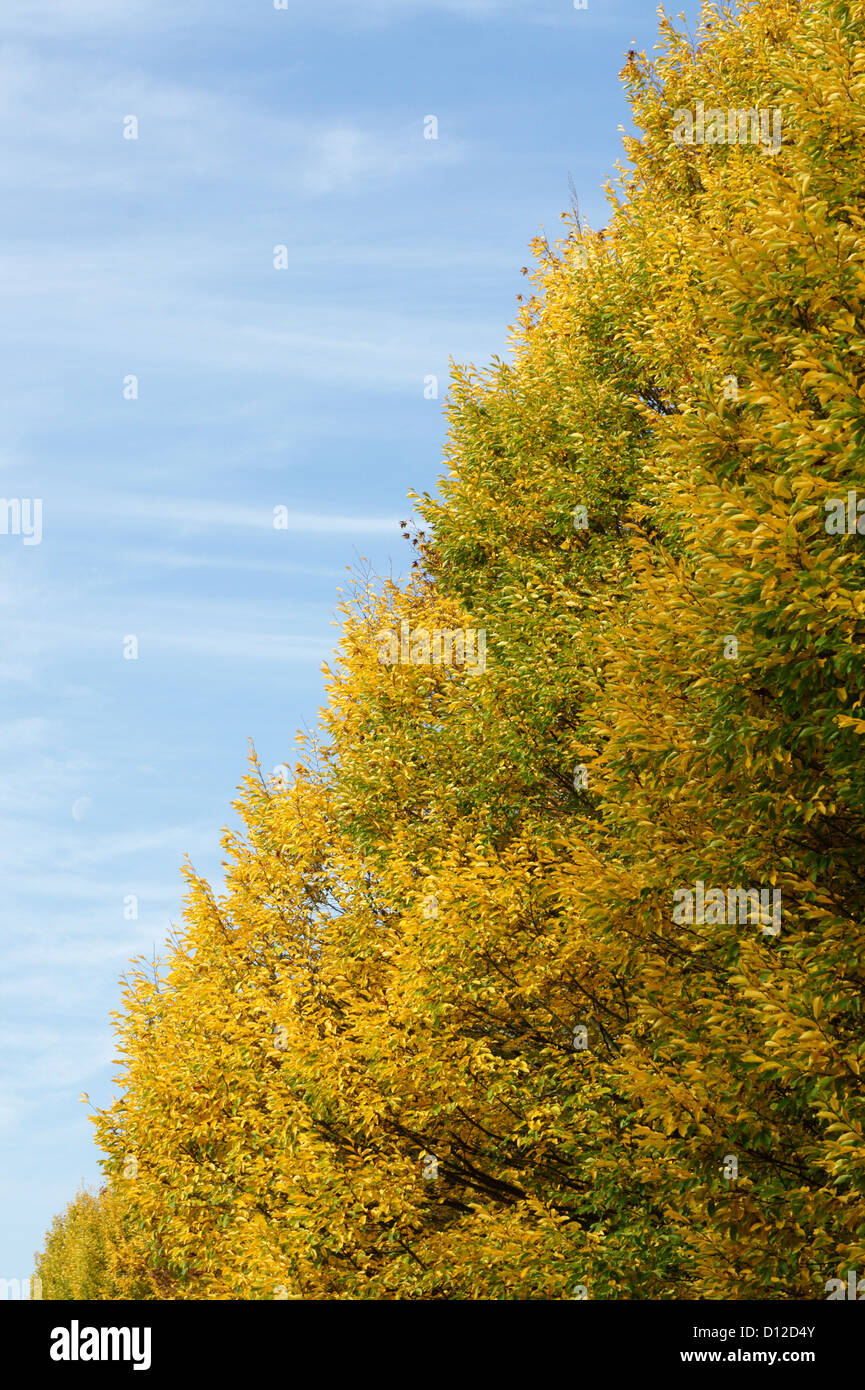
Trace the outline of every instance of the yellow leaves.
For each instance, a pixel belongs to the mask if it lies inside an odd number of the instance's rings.
[[[425,504],[435,535],[434,571],[405,585],[362,581],[341,606],[342,648],[328,670],[328,704],[286,787],[249,778],[238,803],[246,836],[226,837],[227,880],[222,900],[193,879],[181,939],[158,983],[141,974],[124,996],[123,1100],[96,1127],[114,1173],[137,1152],[140,1176],[122,1188],[126,1226],[112,1246],[160,1297],[559,1297],[574,1268],[604,1296],[803,1294],[803,1270],[824,1255],[827,1228],[848,1236],[865,1223],[858,1197],[843,1214],[825,1173],[849,1181],[859,1112],[854,988],[862,947],[857,898],[851,896],[861,815],[852,735],[865,721],[833,709],[858,710],[865,606],[854,547],[827,536],[821,522],[837,474],[838,496],[858,466],[853,426],[862,396],[846,337],[860,319],[862,217],[835,191],[853,171],[807,166],[807,145],[786,144],[776,163],[747,148],[673,150],[650,102],[710,81],[722,106],[775,87],[795,13],[772,0],[718,28],[705,50],[671,38],[660,59],[658,95],[638,99],[650,103],[636,174],[605,238],[588,233],[565,243],[558,268],[539,242],[532,324],[525,313],[513,331],[514,364],[455,371],[447,478]],[[471,680],[464,670],[378,661],[380,631],[487,626],[490,668]],[[777,887],[783,899],[783,931],[768,942],[749,921],[671,921],[674,891]],[[732,1196],[720,1167],[738,1143],[760,1158]],[[838,879],[829,870],[838,816],[846,839]],[[797,49],[797,72],[836,61]],[[778,1286],[775,1255],[783,1244],[789,1287]],[[573,532],[573,507],[586,505],[589,526]],[[828,1136],[814,1134],[815,1106],[830,1121]]]

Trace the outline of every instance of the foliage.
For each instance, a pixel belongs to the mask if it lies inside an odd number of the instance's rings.
[[[41,1298],[54,1301],[158,1298],[158,1285],[151,1280],[125,1239],[122,1195],[103,1188],[95,1194],[82,1187],[63,1213],[56,1216],[46,1237],[44,1249],[35,1255],[36,1275],[41,1281]]]
[[[532,293],[512,330],[513,361],[453,371],[446,473],[437,496],[417,498],[425,522],[410,583],[361,584],[342,602],[343,633],[317,735],[300,741],[290,786],[251,768],[237,804],[246,834],[225,834],[226,890],[219,898],[190,870],[185,920],[162,967],[132,971],[118,1020],[124,1097],[96,1119],[108,1183],[122,1198],[126,1269],[148,1270],[150,1296],[180,1298],[568,1299],[581,1284],[592,1298],[746,1298],[819,1297],[826,1278],[865,1263],[865,1109],[861,1082],[865,813],[863,560],[858,536],[829,534],[824,503],[865,487],[865,166],[862,162],[865,13],[863,0],[760,0],[732,13],[708,6],[693,41],[663,17],[658,58],[632,57],[623,73],[640,136],[629,138],[608,228],[593,233],[569,213],[561,241],[536,243]],[[781,892],[783,928],[673,919],[674,894],[699,883],[724,889],[757,886]],[[781,145],[675,143],[674,112],[705,108],[780,110]],[[488,664],[382,663],[380,633],[408,628],[484,630]]]

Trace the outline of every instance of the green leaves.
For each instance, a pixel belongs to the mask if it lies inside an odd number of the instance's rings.
[[[106,1238],[116,1296],[286,1298],[566,1298],[576,1282],[596,1298],[808,1298],[828,1266],[865,1261],[865,1105],[861,1092],[865,802],[864,726],[865,560],[859,534],[829,534],[823,499],[865,491],[865,177],[857,143],[865,78],[851,38],[865,23],[863,2],[769,0],[708,24],[695,47],[664,18],[658,61],[629,65],[625,77],[641,131],[604,233],[572,228],[555,249],[537,243],[536,302],[513,329],[513,362],[454,370],[449,400],[450,441],[438,496],[417,499],[430,530],[411,584],[361,583],[342,606],[343,640],[316,735],[301,741],[295,774],[275,795],[254,764],[238,803],[246,836],[227,836],[224,896],[191,876],[184,926],[156,980],[134,969],[119,1022],[124,1099],[96,1120],[117,1215]],[[777,156],[735,144],[676,147],[669,118],[695,95],[722,108],[782,107],[786,134]],[[412,628],[484,630],[489,658],[483,674],[443,663],[380,663],[378,633]],[[730,893],[779,892],[782,929],[771,936],[726,910]],[[673,918],[674,895],[701,885],[715,908]],[[135,1181],[120,1179],[128,1153],[141,1157]]]

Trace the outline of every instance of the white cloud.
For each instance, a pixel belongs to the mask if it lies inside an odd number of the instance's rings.
[[[131,550],[126,552],[126,558],[129,564],[168,569],[188,570],[207,569],[225,569],[239,571],[334,579],[344,578],[345,569],[303,564],[293,564],[287,561],[255,559],[248,556],[232,556],[221,553],[207,554],[195,554],[164,550]],[[3,669],[0,665],[0,676]]]
[[[277,11],[272,0],[258,0],[255,9],[251,0],[183,0],[182,5],[173,0],[4,0],[3,25],[6,33],[53,38],[62,35],[94,33],[120,35],[133,32],[191,29],[199,27],[248,30],[252,25],[333,25],[358,27],[398,22],[426,12],[445,13],[471,20],[508,16],[532,23],[544,0],[327,0],[289,0],[287,8]]]
[[[49,39],[75,31],[86,34],[95,31],[101,34],[112,31],[121,33],[143,28],[156,29],[174,23],[199,24],[208,12],[212,15],[220,12],[220,3],[208,5],[207,0],[184,0],[182,5],[163,0],[4,0],[3,26],[6,33],[44,36]],[[226,6],[223,12],[227,15],[230,8]]]
[[[417,171],[419,163],[419,150],[416,133],[413,141],[375,138],[357,128],[332,128],[313,133],[309,141],[308,152],[301,166],[300,185],[304,191],[317,195],[349,191],[360,183],[392,179],[409,170]]]
[[[8,663],[0,662],[0,681],[12,682],[17,681],[26,684],[32,684],[34,677],[32,668],[21,663]]]
[[[455,136],[434,143],[423,140],[422,112],[390,122],[379,117],[374,127],[301,114],[275,114],[251,92],[232,95],[135,70],[99,72],[72,59],[65,50],[57,57],[17,44],[0,48],[0,106],[15,136],[7,135],[0,149],[0,169],[7,190],[32,189],[39,194],[75,189],[76,196],[110,194],[165,196],[208,185],[237,188],[247,185],[279,195],[313,198],[359,191],[424,172],[430,162],[452,163],[466,157],[466,144]],[[137,120],[137,138],[124,138],[124,121],[131,115]]]
[[[291,245],[292,220],[275,216],[267,234],[251,229],[246,243],[189,245],[128,241],[108,247],[68,245],[60,258],[51,250],[16,249],[0,256],[1,293],[12,321],[10,370],[15,373],[16,361],[31,362],[36,351],[56,354],[58,339],[74,341],[77,362],[89,361],[119,402],[124,374],[138,374],[141,402],[153,403],[153,378],[173,371],[256,376],[263,383],[309,381],[335,388],[420,392],[426,373],[441,372],[445,386],[448,360],[483,360],[493,351],[505,349],[502,327],[442,307],[404,308],[395,289],[393,307],[364,294],[351,270],[352,252],[345,257],[345,290],[325,281],[320,267],[315,271]],[[30,372],[27,392],[16,392],[17,415],[37,408],[41,418],[50,380],[36,384]],[[407,274],[447,269],[446,260],[425,262],[423,252],[410,249],[401,258]],[[288,237],[290,270],[272,269],[273,247]],[[340,249],[334,249],[332,265],[340,267]],[[229,270],[236,284],[225,282]]]
[[[39,717],[24,717],[0,724],[0,754],[23,752],[41,745],[52,727],[47,719]]]
[[[217,527],[274,531],[274,506],[284,505],[277,500],[271,505],[254,506],[208,501],[204,499],[117,493],[104,493],[92,496],[78,495],[65,498],[61,504],[63,512],[91,519],[111,517],[133,521],[142,520],[172,523],[181,528],[195,530]],[[387,534],[396,537],[399,533],[398,519],[344,515],[321,512],[310,513],[288,510],[278,529],[297,534],[312,535],[344,534],[349,535]]]

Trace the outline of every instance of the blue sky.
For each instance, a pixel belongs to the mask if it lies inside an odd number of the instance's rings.
[[[3,968],[0,980],[0,1278],[26,1278],[52,1216],[100,1172],[82,1090],[99,1106],[111,1100],[118,978],[130,956],[160,948],[181,911],[183,856],[218,883],[220,836],[253,739],[265,769],[292,758],[296,729],[314,724],[323,689],[321,666],[334,645],[337,589],[364,557],[376,573],[406,573],[413,555],[397,530],[409,487],[432,489],[440,472],[448,358],[482,365],[505,348],[531,240],[543,226],[554,240],[572,176],[590,226],[609,220],[602,187],[619,155],[627,110],[617,76],[631,39],[651,50],[658,24],[653,4],[618,0],[458,0],[290,0],[286,11],[260,0],[4,0],[0,31],[0,294],[2,298],[0,496],[42,500],[42,540],[0,532],[0,864]],[[440,399],[424,399],[424,377],[439,376]],[[290,527],[274,530],[273,507],[288,508]],[[138,118],[138,140],[123,139],[124,117]],[[438,140],[423,139],[425,116],[437,116]],[[287,269],[274,269],[273,246],[288,248]],[[124,659],[124,638],[136,636],[138,659]],[[123,399],[128,376],[138,377],[138,399]],[[123,916],[129,895],[138,898],[138,920]]]

